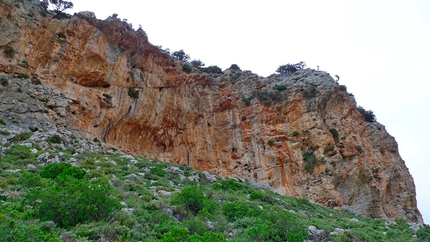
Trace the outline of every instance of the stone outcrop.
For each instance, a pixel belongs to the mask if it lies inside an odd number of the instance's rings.
[[[227,70],[220,74],[206,74],[194,69],[190,72],[183,71],[181,62],[173,59],[166,53],[150,43],[143,29],[133,30],[129,24],[113,16],[102,21],[87,12],[68,17],[58,18],[46,12],[34,1],[1,0],[0,5],[0,51],[14,49],[13,55],[0,54],[0,71],[6,74],[21,73],[27,74],[33,83],[38,82],[51,88],[33,88],[27,93],[38,100],[34,105],[29,103],[27,109],[34,108],[48,109],[52,119],[63,126],[79,130],[86,138],[97,138],[103,142],[129,152],[174,163],[184,164],[219,175],[267,183],[277,192],[288,195],[307,198],[325,206],[340,207],[347,204],[350,209],[367,216],[393,219],[402,218],[415,222],[423,222],[416,205],[414,182],[404,162],[400,157],[395,139],[387,133],[383,125],[376,122],[366,122],[358,110],[354,98],[326,72],[306,69],[287,76],[274,75],[264,78],[247,71]]]

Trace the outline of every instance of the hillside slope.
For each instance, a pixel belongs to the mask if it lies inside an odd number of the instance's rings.
[[[170,57],[167,53],[150,44],[144,30],[134,31],[129,24],[115,17],[102,21],[94,18],[91,13],[81,13],[69,18],[57,18],[46,12],[34,1],[22,1],[2,0],[0,4],[0,46],[3,53],[0,57],[0,71],[8,75],[14,73],[26,74],[33,82],[43,84],[36,87],[31,86],[23,91],[47,109],[41,116],[55,121],[57,125],[80,133],[90,139],[96,138],[107,144],[129,152],[178,164],[184,164],[222,176],[234,177],[268,183],[277,193],[310,199],[322,205],[336,208],[347,205],[356,212],[367,216],[393,219],[400,218],[419,223],[424,222],[416,205],[414,182],[404,162],[400,157],[395,139],[387,133],[383,125],[376,122],[367,122],[359,111],[353,97],[326,72],[307,69],[288,75],[274,75],[264,78],[250,72],[229,69],[220,74],[205,74],[196,69],[189,72],[183,71],[183,63]],[[5,105],[1,115],[15,113],[22,117],[33,112],[30,107],[16,110],[17,106]],[[4,101],[11,92],[2,87],[0,95]]]

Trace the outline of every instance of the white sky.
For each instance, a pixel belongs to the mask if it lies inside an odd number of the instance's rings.
[[[71,0],[74,4],[74,8],[68,12],[93,11],[99,19],[105,19],[114,13],[127,20],[136,28],[141,24],[152,44],[160,45],[173,51],[182,49],[194,59],[200,59],[207,65],[217,65],[223,69],[237,63],[242,70],[249,70],[262,76],[269,76],[282,64],[305,61],[309,67],[314,68],[319,65],[321,70],[340,76],[340,83],[346,85],[349,92],[354,94],[359,105],[374,111],[379,122],[385,125],[390,134],[394,136],[399,144],[400,152],[414,178],[417,191],[418,206],[426,223],[430,223],[430,184],[430,151],[428,139],[430,135],[429,121],[430,113],[430,0],[304,0],[300,1],[282,0],[222,0],[214,1],[182,0],[124,0],[120,1],[102,0]]]

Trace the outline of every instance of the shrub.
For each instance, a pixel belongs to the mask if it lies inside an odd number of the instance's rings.
[[[25,79],[29,78],[29,75],[24,73],[19,73],[17,77],[20,78]]]
[[[21,62],[19,65],[25,68],[28,68],[29,65],[27,61],[24,60],[22,61]]]
[[[12,160],[21,159],[21,160],[30,158],[31,156],[31,150],[29,147],[18,145],[12,145],[5,153],[7,158],[11,159]]]
[[[7,86],[9,83],[8,79],[3,77],[0,79],[1,86],[2,85],[3,86]]]
[[[17,142],[24,141],[31,137],[33,134],[33,132],[24,132],[14,136],[11,140],[13,142]]]
[[[376,120],[376,118],[373,112],[374,111],[369,110],[366,110],[362,107],[360,106],[357,108],[358,110],[367,122],[375,122]]]
[[[154,167],[150,169],[150,173],[157,176],[161,177],[165,177],[167,174],[167,172],[162,169],[157,167]]]
[[[180,205],[184,206],[187,210],[191,212],[195,215],[202,209],[204,208],[204,203],[205,197],[203,192],[200,187],[196,186],[187,186],[187,187],[182,188],[180,193],[175,194],[175,195],[172,200],[172,204]]]
[[[221,182],[221,187],[222,185],[223,190],[229,190],[236,191],[242,189],[242,185],[239,183],[233,180],[229,179],[226,179]]]
[[[52,178],[58,171],[62,171],[49,186],[30,189],[24,196],[24,202],[35,209],[35,217],[45,221],[52,221],[62,228],[69,228],[78,224],[93,221],[99,221],[108,218],[112,212],[117,210],[122,207],[119,202],[113,197],[113,189],[108,183],[98,180],[89,181],[88,178],[76,179],[75,176],[81,176],[84,171],[80,172],[80,168],[72,167],[61,170],[65,167],[49,167],[54,168],[55,172],[49,173]]]
[[[63,163],[54,163],[46,165],[40,173],[41,178],[56,179],[59,175],[66,176],[70,176],[76,179],[82,179],[87,175],[86,171],[83,170],[77,167],[72,166],[71,164],[62,162]]]
[[[259,200],[263,201],[265,197],[266,196],[262,193],[257,191],[252,191],[250,194],[250,199],[255,200]]]
[[[10,132],[6,130],[0,130],[0,134],[3,135],[7,136],[10,135]]]
[[[306,67],[306,63],[304,62],[298,62],[300,63],[292,64],[288,64],[279,66],[276,72],[280,73],[282,75],[287,75],[292,74],[298,71],[299,70],[303,69]]]
[[[205,66],[205,64],[200,60],[194,60],[189,63],[194,67],[199,69]]]
[[[291,136],[295,137],[299,135],[301,133],[297,131],[293,131],[291,134]]]
[[[63,138],[57,134],[56,134],[52,136],[47,139],[48,142],[50,143],[54,143],[59,144],[64,142]]]
[[[8,45],[7,45],[3,51],[3,52],[7,58],[13,58],[15,56],[16,52],[16,51],[12,46]]]
[[[268,145],[273,146],[275,142],[273,139],[269,139],[271,140],[268,140],[267,144],[268,142]]]
[[[182,65],[182,70],[186,72],[186,73],[190,73],[192,70],[191,66],[188,64],[186,63]]]
[[[236,64],[232,64],[229,68],[230,69],[238,71],[241,71],[240,67]]]
[[[318,162],[318,161],[317,157],[313,154],[311,154],[307,153],[304,157],[305,169],[307,172],[312,173],[314,171],[314,167]]]
[[[173,57],[181,61],[187,62],[190,58],[191,57],[182,50],[178,50],[180,51],[176,51],[172,53],[172,57]]]
[[[242,100],[248,107],[250,105],[253,98],[252,96],[247,98],[243,97]]]
[[[224,204],[223,209],[223,211],[227,218],[231,221],[245,217],[249,212],[250,208],[249,208],[247,203],[243,202],[238,202],[236,203],[230,203]]]
[[[2,125],[6,125],[5,121],[4,120],[0,118],[0,124]]]
[[[338,131],[334,128],[330,129],[329,131],[332,135],[335,142],[336,143],[338,143],[339,139],[339,135]]]
[[[272,103],[281,99],[281,95],[277,92],[272,90],[273,91],[261,90],[257,90],[259,91],[254,91],[252,96],[256,97],[262,104],[267,105],[271,104]]]
[[[201,67],[201,71],[205,72],[206,73],[221,74],[223,73],[222,69],[219,67],[215,65],[213,65],[208,67],[202,68]]]
[[[139,98],[139,91],[135,89],[136,88],[130,86],[128,90],[128,95],[132,98],[136,99]]]
[[[288,87],[284,84],[279,84],[275,86],[276,90],[281,91],[288,89],[286,88]]]

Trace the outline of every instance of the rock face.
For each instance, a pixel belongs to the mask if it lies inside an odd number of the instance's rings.
[[[134,31],[129,24],[115,17],[100,21],[88,12],[58,19],[46,12],[34,1],[1,0],[0,5],[0,73],[27,73],[34,84],[38,82],[51,88],[32,88],[27,94],[39,100],[21,112],[31,112],[31,108],[48,109],[52,119],[63,126],[78,130],[89,139],[97,138],[103,142],[129,152],[174,163],[187,164],[195,168],[220,175],[267,183],[278,193],[299,197],[304,197],[329,207],[348,205],[350,209],[367,216],[393,219],[400,218],[419,223],[424,222],[416,205],[414,181],[398,152],[396,140],[387,133],[383,125],[376,122],[366,122],[358,110],[354,98],[326,72],[306,69],[287,76],[274,75],[264,78],[247,71],[227,70],[220,74],[206,74],[194,69],[190,72],[183,72],[181,62],[173,59],[157,47],[150,44],[144,30]],[[20,112],[21,108],[16,105],[14,112]]]

